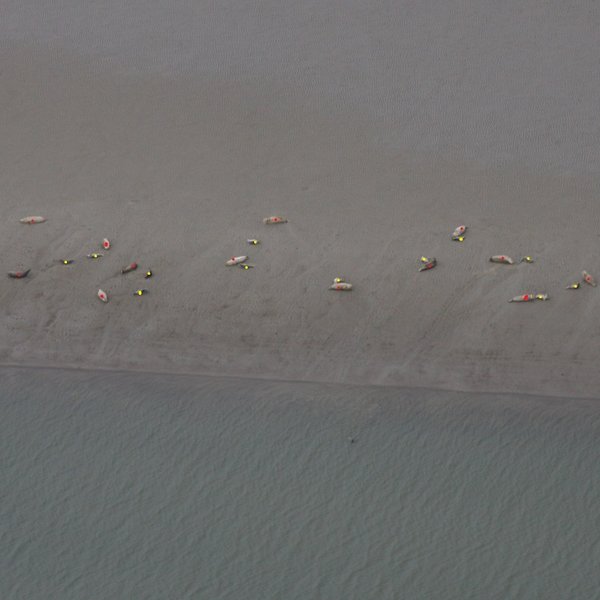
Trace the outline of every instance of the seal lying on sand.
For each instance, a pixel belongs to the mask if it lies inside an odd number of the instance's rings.
[[[334,282],[329,288],[330,290],[341,291],[351,291],[353,288],[352,284],[345,282],[337,282],[339,283]]]
[[[264,224],[281,224],[286,223],[289,221],[288,220],[280,216],[271,216],[264,219],[263,220]]]
[[[583,280],[588,284],[593,287],[594,287],[598,286],[595,280],[588,272],[584,270],[582,273]]]
[[[421,262],[424,263],[420,269],[419,270],[420,272],[432,269],[437,265],[437,261],[436,257],[429,259],[426,257],[421,257]]]
[[[128,265],[124,267],[121,269],[121,273],[124,274],[133,271],[137,269],[138,265],[136,262],[133,262]]]
[[[234,256],[230,258],[230,259],[226,261],[226,266],[232,266],[237,265],[244,262],[248,260],[249,257],[244,255],[240,255],[242,256]]]
[[[28,216],[21,219],[20,220],[21,223],[26,224],[35,224],[42,223],[46,221],[46,218],[42,216]]]
[[[544,301],[549,299],[549,295],[544,293],[540,294],[535,294],[531,293],[529,294],[525,294],[518,296],[512,298],[509,302],[528,302],[538,300]]]
[[[451,237],[452,240],[455,241],[463,242],[464,240],[464,236],[466,232],[467,226],[463,225],[459,225],[454,231]]]
[[[491,262],[507,264],[513,265],[514,263],[513,259],[505,255],[495,255],[489,258]]]
[[[26,270],[22,271],[9,271],[8,274],[9,277],[17,279],[25,278],[28,274],[30,272],[30,268]]]

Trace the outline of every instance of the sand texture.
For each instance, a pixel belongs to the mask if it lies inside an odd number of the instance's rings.
[[[317,3],[169,3],[131,3],[127,9],[72,1],[55,6],[44,16],[10,1],[0,27],[3,53],[0,71],[0,260],[4,272],[31,267],[28,279],[0,278],[0,361],[5,364],[37,364],[195,372],[293,379],[599,397],[600,393],[600,288],[563,289],[587,270],[600,279],[599,25],[600,7],[590,3],[432,3],[337,2]],[[548,292],[550,301],[510,305],[509,298],[525,292]],[[490,255],[534,256],[534,264],[491,264]],[[355,286],[348,294],[328,291],[333,277],[343,275]],[[97,262],[85,258],[107,236],[114,246]],[[253,269],[226,268],[226,259],[248,253]],[[464,244],[450,241],[450,233],[461,223],[469,226]],[[437,257],[437,268],[419,273],[420,256]],[[268,227],[261,220],[274,213],[288,218],[290,223]],[[22,226],[20,217],[46,215],[47,223]],[[121,276],[121,266],[137,260],[138,271]],[[95,296],[99,287],[111,296],[105,305]],[[254,236],[263,242],[254,249],[245,242]],[[142,286],[150,291],[141,298],[132,294]],[[150,281],[142,279],[146,267],[155,273]]]

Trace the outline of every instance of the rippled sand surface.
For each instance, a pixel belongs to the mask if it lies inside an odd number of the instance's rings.
[[[599,462],[600,404],[592,400],[284,383],[228,379],[0,368],[0,448],[1,454],[0,595],[3,599],[206,598],[214,599],[399,598],[493,599],[528,598],[590,600],[599,590]]]

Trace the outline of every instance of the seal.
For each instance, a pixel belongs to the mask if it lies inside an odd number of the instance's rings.
[[[242,256],[234,256],[230,258],[230,259],[226,261],[226,266],[234,266],[244,262],[248,260],[249,257],[244,255],[240,255]]]
[[[340,282],[338,283],[333,283],[329,288],[330,290],[339,291],[351,291],[353,288],[352,284],[345,282]]]
[[[435,257],[430,259],[426,257],[421,257],[421,262],[424,263],[419,270],[419,272],[421,272],[432,269],[437,265],[437,261]]]
[[[594,287],[598,286],[595,280],[586,270],[582,271],[582,275],[584,282],[588,284],[593,287]]]
[[[508,256],[504,255],[495,255],[489,258],[490,262],[506,264],[513,265],[514,263],[513,259]]]
[[[529,293],[518,296],[514,297],[508,302],[529,302],[533,301],[538,300],[544,301],[549,299],[549,295],[545,293]]]
[[[459,225],[454,231],[452,234],[451,239],[454,241],[464,242],[464,236],[466,232],[467,228],[467,226],[463,225]]]
[[[535,300],[535,295],[533,294],[524,294],[522,295],[513,297],[509,302],[529,302]]]
[[[133,271],[137,269],[138,265],[136,262],[133,262],[128,265],[122,268],[121,271],[122,274],[125,274],[129,272]]]
[[[45,222],[47,220],[45,217],[41,216],[28,216],[21,219],[20,220],[21,223],[26,224],[37,224]]]
[[[30,271],[30,269],[26,269],[28,270],[20,271],[10,271],[8,272],[8,276],[12,278],[19,279],[27,277]]]
[[[264,224],[281,224],[286,223],[289,221],[283,217],[279,216],[271,216],[264,219],[263,220]]]

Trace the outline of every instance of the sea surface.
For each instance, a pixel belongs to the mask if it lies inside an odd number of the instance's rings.
[[[521,598],[594,599],[600,595],[600,402],[590,400],[454,393],[439,391],[346,386],[152,374],[0,368],[0,542],[0,599],[13,599],[337,599],[500,599]]]

